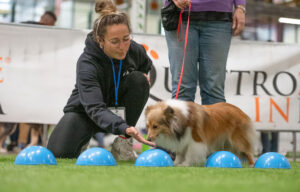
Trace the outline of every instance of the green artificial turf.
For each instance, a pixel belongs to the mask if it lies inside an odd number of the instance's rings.
[[[278,169],[257,169],[251,168],[233,169],[215,168],[193,167],[163,167],[165,168],[134,167],[134,162],[118,162],[118,166],[111,167],[93,166],[75,166],[76,159],[57,159],[58,166],[52,166],[40,165],[36,166],[20,165],[14,165],[15,156],[9,156],[0,156],[0,192],[58,192],[56,191],[71,192],[108,192],[112,191],[116,192],[123,191],[137,192],[152,191],[170,192],[178,191],[182,192],[197,191],[243,192],[247,191],[252,192],[285,192],[300,191],[300,162],[295,163],[291,162],[292,168],[288,170]]]

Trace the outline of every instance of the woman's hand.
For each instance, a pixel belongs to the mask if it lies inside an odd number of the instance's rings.
[[[174,3],[178,8],[183,9],[185,8],[190,4],[191,0],[173,0]]]
[[[126,129],[126,134],[131,136],[138,141],[147,145],[154,147],[156,146],[155,143],[148,141],[147,141],[135,127],[130,127]]]
[[[245,12],[241,9],[240,8],[236,8],[235,12],[234,12],[232,28],[234,30],[233,33],[234,36],[238,35],[244,28],[245,24]]]

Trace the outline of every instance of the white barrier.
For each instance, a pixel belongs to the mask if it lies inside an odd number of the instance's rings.
[[[75,73],[77,60],[83,50],[87,31],[72,30],[10,24],[0,24],[0,122],[24,122],[50,124],[56,124],[62,115],[62,110],[75,84]],[[227,101],[243,109],[253,120],[258,129],[293,129],[300,130],[300,102],[299,98],[300,56],[300,45],[252,42],[233,40],[229,55],[227,67],[226,92]],[[170,99],[170,79],[167,46],[163,36],[157,36],[134,34],[134,40],[145,45],[148,49],[148,54],[152,58],[155,70],[151,70],[151,79],[153,83],[151,90],[151,97],[147,104],[152,104],[158,99]],[[144,127],[144,116],[142,115],[138,123],[138,127]],[[199,90],[198,90],[196,102],[200,103]]]

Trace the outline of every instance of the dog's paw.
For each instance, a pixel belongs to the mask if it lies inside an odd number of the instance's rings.
[[[174,166],[176,166],[182,163],[182,161],[177,158],[176,158],[174,162]]]
[[[180,166],[181,163],[174,161],[173,165],[174,163],[174,166]]]
[[[185,162],[181,163],[180,163],[174,166],[181,167],[187,167],[191,166],[189,163]]]

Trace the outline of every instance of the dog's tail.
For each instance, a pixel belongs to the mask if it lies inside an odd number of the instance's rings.
[[[260,142],[258,133],[257,133],[253,123],[250,119],[249,122],[247,126],[247,132],[246,132],[248,140],[251,146],[251,150],[253,154],[259,154],[261,152],[260,149]]]

